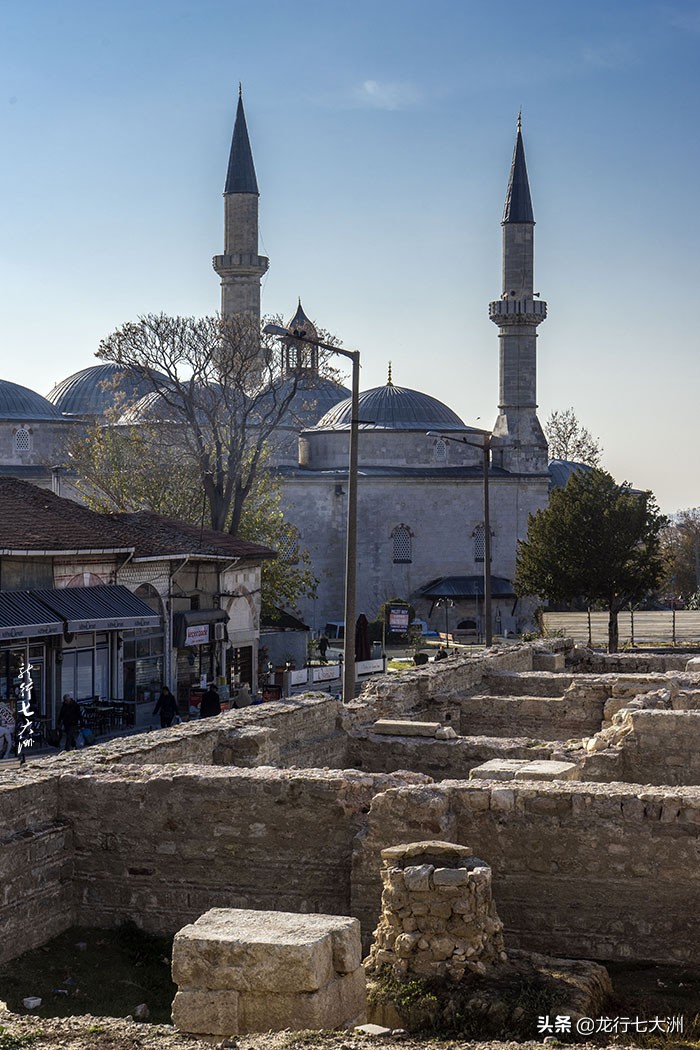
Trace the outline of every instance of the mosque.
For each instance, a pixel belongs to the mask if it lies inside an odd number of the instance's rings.
[[[523,630],[529,615],[512,593],[517,541],[526,535],[529,514],[545,506],[553,476],[561,485],[573,464],[548,465],[547,444],[536,413],[536,329],[546,318],[547,304],[534,293],[534,221],[520,118],[502,218],[502,293],[489,306],[489,316],[499,330],[499,412],[492,433],[468,426],[452,409],[427,393],[395,386],[390,369],[386,384],[360,394],[357,586],[357,611],[373,618],[383,602],[396,596],[411,600],[417,614],[439,630],[460,628],[477,636],[483,632],[484,556],[484,440],[490,448],[489,491],[493,630],[498,636]],[[351,416],[350,391],[319,373],[317,357],[311,354],[301,362],[285,358],[286,374],[299,369],[297,394],[280,428],[273,459],[282,487],[285,515],[298,531],[299,545],[309,550],[318,585],[317,596],[300,600],[298,611],[309,625],[320,632],[328,622],[342,622],[349,437]],[[114,403],[116,388],[129,406],[128,422],[138,421],[140,412],[153,411],[152,398],[136,377],[125,377],[120,366],[102,363],[82,370],[58,383],[45,397],[18,385],[0,381],[0,470],[67,494],[62,450],[75,428],[103,418]],[[212,260],[221,281],[221,310],[224,315],[243,313],[260,320],[260,282],[269,261],[258,253],[258,186],[242,100],[239,96],[224,194],[224,252]],[[313,339],[315,331],[300,305],[291,325],[302,323]],[[294,549],[281,554],[293,561]]]

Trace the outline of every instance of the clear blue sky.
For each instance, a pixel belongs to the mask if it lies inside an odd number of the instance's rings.
[[[551,315],[539,331],[539,416],[570,406],[604,446],[604,464],[617,478],[654,491],[666,511],[700,504],[698,461],[700,225],[699,145],[700,1],[590,0],[584,5],[558,0],[490,3],[465,0],[74,0],[0,0],[0,115],[4,162],[0,168],[0,257],[2,377],[46,393],[56,381],[91,363],[99,340],[118,324],[150,310],[199,315],[218,310],[219,289],[210,258],[222,250],[222,192],[239,79],[244,97],[261,194],[261,249],[272,261],[263,289],[263,311],[291,314],[300,295],[309,315],[363,354],[363,388],[385,383],[389,359],[396,384],[424,390],[449,404],[466,422],[490,427],[497,416],[498,332],[488,319],[487,303],[500,294],[500,222],[519,106],[535,210],[537,284]]]

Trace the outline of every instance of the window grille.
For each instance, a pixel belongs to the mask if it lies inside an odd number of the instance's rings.
[[[29,431],[25,428],[19,428],[15,433],[15,451],[21,453],[30,451],[31,447],[31,439]]]
[[[435,442],[434,449],[434,458],[437,463],[441,463],[443,464],[447,462],[448,445],[444,439],[440,438]]]
[[[299,561],[299,534],[296,528],[289,526],[285,531],[279,542],[278,553],[280,560],[288,564],[297,564]]]
[[[393,529],[391,536],[393,543],[393,563],[412,563],[412,534],[410,529],[404,525],[400,525]]]
[[[473,532],[474,560],[477,562],[483,562],[485,557],[484,530],[483,524],[478,524]]]

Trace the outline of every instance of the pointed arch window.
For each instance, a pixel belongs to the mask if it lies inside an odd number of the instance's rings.
[[[483,523],[477,525],[472,534],[473,540],[473,553],[475,562],[483,562],[485,557],[485,548],[484,539],[485,535]]]
[[[393,563],[412,563],[412,542],[413,534],[411,530],[408,526],[402,524],[395,527],[391,533],[391,537],[393,544]]]
[[[438,438],[434,444],[434,458],[435,462],[441,465],[446,465],[448,458],[448,443],[442,438]]]

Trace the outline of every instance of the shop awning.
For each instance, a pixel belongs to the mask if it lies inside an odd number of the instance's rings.
[[[154,627],[160,625],[160,617],[140,598],[123,586],[69,587],[28,592],[61,620],[61,632],[64,625],[68,632],[104,631]]]
[[[63,621],[45,605],[36,599],[31,592],[26,591],[0,592],[0,641],[63,634]]]
[[[174,644],[176,648],[183,648],[208,643],[216,639],[216,632],[211,629],[212,625],[219,623],[226,624],[229,619],[229,614],[219,608],[211,608],[178,612],[173,615],[173,626]]]

